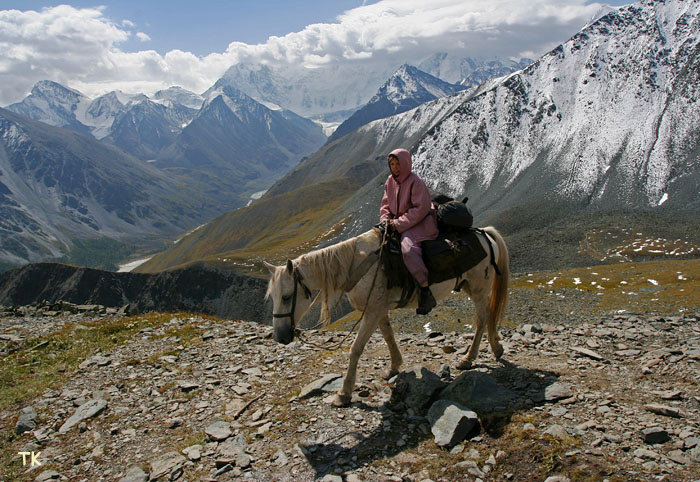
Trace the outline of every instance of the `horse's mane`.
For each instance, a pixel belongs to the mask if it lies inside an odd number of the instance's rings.
[[[344,292],[344,288],[351,276],[353,263],[356,256],[356,247],[359,238],[368,234],[376,234],[371,231],[327,247],[304,254],[294,260],[294,264],[303,269],[305,275],[317,279],[321,286],[320,299],[322,303],[320,322],[325,325],[330,321],[330,311],[340,300]]]

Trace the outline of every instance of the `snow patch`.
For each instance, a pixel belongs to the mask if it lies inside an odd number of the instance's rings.
[[[124,264],[118,265],[118,269],[117,272],[131,272],[132,270],[148,261],[152,258],[152,257],[153,256],[133,261]]]

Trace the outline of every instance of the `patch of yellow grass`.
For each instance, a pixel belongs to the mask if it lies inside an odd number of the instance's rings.
[[[697,309],[700,305],[700,258],[689,260],[669,260],[623,263],[555,271],[540,272],[521,276],[512,282],[512,289],[542,289],[548,291],[570,289],[599,293],[600,297],[598,308],[602,310],[640,307],[646,310],[664,312],[681,312]]]

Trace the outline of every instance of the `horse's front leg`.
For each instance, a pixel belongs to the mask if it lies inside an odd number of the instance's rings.
[[[458,364],[456,368],[463,370],[467,370],[471,368],[474,361],[477,358],[481,341],[490,311],[488,294],[483,293],[477,294],[472,294],[472,298],[475,304],[476,312],[476,324],[474,338],[467,354]]]
[[[352,392],[355,384],[357,364],[367,342],[377,326],[377,319],[376,315],[365,313],[365,318],[361,323],[360,328],[351,348],[350,353],[349,365],[344,379],[343,386],[337,393],[332,403],[335,407],[341,407],[349,405],[351,401]]]
[[[385,341],[389,349],[391,359],[391,363],[389,368],[382,372],[382,376],[386,381],[398,373],[402,364],[402,357],[398,346],[395,340],[394,333],[389,321],[388,312],[379,318],[379,327]]]

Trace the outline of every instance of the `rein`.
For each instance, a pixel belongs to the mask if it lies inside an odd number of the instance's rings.
[[[379,269],[381,265],[381,258],[388,230],[388,226],[385,226],[379,251],[379,257],[371,286],[368,293],[361,317],[357,320],[349,332],[337,343],[331,346],[318,344],[309,340],[304,336],[302,331],[294,328],[293,317],[292,318],[292,325],[294,330],[300,341],[316,348],[330,350],[335,350],[339,349],[353,332],[358,325],[364,318],[369,300],[370,297],[375,285]],[[315,329],[319,327],[321,323],[318,324],[310,329]],[[296,297],[296,281],[294,296]],[[277,317],[281,317],[285,315],[280,315]],[[294,304],[292,310],[294,310]]]

